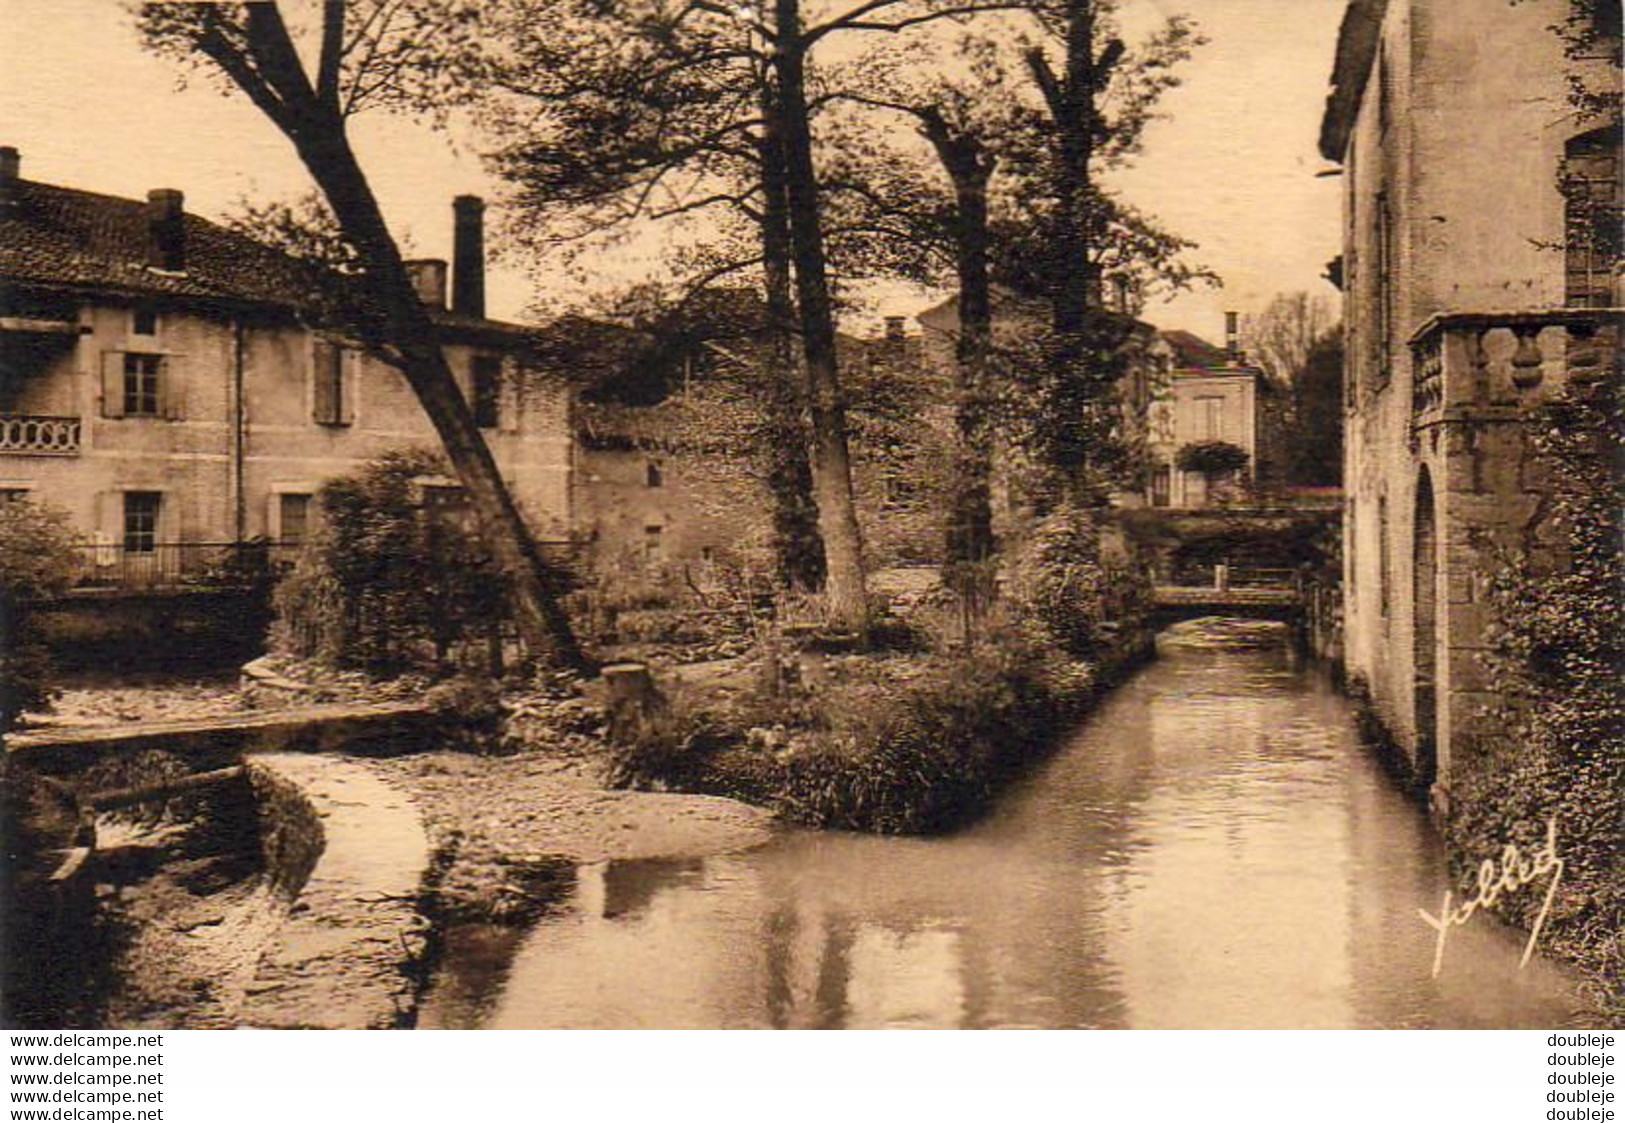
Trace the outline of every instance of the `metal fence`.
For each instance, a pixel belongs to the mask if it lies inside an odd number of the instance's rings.
[[[301,547],[297,544],[255,541],[238,543],[207,543],[93,544],[78,546],[74,588],[82,590],[236,589],[254,587],[291,567]]]

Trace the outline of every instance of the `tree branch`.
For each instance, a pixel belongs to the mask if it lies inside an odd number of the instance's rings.
[[[334,114],[340,111],[339,94],[340,76],[344,45],[344,30],[346,11],[346,0],[323,0],[323,32],[318,68],[317,99]]]

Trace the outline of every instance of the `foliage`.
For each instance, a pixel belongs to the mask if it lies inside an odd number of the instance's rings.
[[[1098,509],[1067,503],[1040,520],[1012,558],[1006,592],[1016,608],[1053,646],[1075,658],[1097,658],[1126,624],[1135,624],[1150,602],[1150,586],[1144,567],[1133,565],[1127,554],[1110,548]]]
[[[1612,387],[1605,390],[1570,389],[1537,408],[1529,420],[1535,459],[1546,475],[1547,502],[1522,547],[1503,556],[1491,589],[1491,685],[1497,697],[1490,733],[1473,756],[1453,764],[1453,815],[1447,827],[1457,868],[1464,880],[1509,842],[1534,849],[1543,840],[1548,818],[1558,819],[1558,847],[1567,867],[1541,940],[1616,981],[1625,970],[1625,742],[1625,698],[1618,687],[1625,664],[1625,592],[1620,585],[1621,534],[1625,527],[1625,411]],[[1505,895],[1499,907],[1527,927],[1540,907],[1540,894]]]
[[[23,712],[47,704],[54,693],[49,684],[49,660],[34,627],[32,605],[63,592],[71,585],[76,566],[75,540],[64,512],[23,499],[0,502],[0,734],[10,729]]]
[[[1176,455],[1176,465],[1181,471],[1197,472],[1211,477],[1244,470],[1249,462],[1249,456],[1246,450],[1232,443],[1220,440],[1188,443],[1179,449]]]
[[[277,644],[291,653],[335,665],[384,673],[431,665],[443,669],[455,646],[483,642],[502,619],[503,585],[476,533],[435,520],[423,507],[419,477],[444,477],[444,461],[427,451],[389,452],[354,475],[329,480],[318,495],[320,516],[305,551],[275,592]]]
[[[779,802],[782,811],[793,820],[823,827],[907,834],[935,833],[950,829],[985,809],[1000,783],[1051,743],[1060,722],[1078,699],[1061,694],[1062,681],[1050,679],[1053,653],[1011,629],[991,636],[972,651],[947,654],[927,663],[906,683],[869,689],[860,700],[834,696],[824,703],[838,717],[829,732],[793,752],[786,762]]]

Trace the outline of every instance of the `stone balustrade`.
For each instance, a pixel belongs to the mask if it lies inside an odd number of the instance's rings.
[[[81,443],[81,420],[76,417],[65,417],[0,414],[0,454],[15,454],[73,456],[79,455]]]
[[[1532,311],[1451,313],[1431,317],[1410,339],[1413,356],[1412,410],[1414,427],[1519,407],[1566,384],[1596,385],[1618,371],[1622,309],[1574,309]]]

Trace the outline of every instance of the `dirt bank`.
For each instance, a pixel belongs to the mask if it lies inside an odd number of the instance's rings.
[[[437,888],[439,919],[524,922],[545,909],[569,886],[577,864],[615,859],[698,857],[748,848],[764,842],[773,830],[770,812],[731,800],[707,796],[605,790],[601,782],[602,768],[593,754],[562,755],[554,749],[493,758],[440,751],[367,763],[388,782],[411,796],[421,811],[434,848],[442,857]]]

